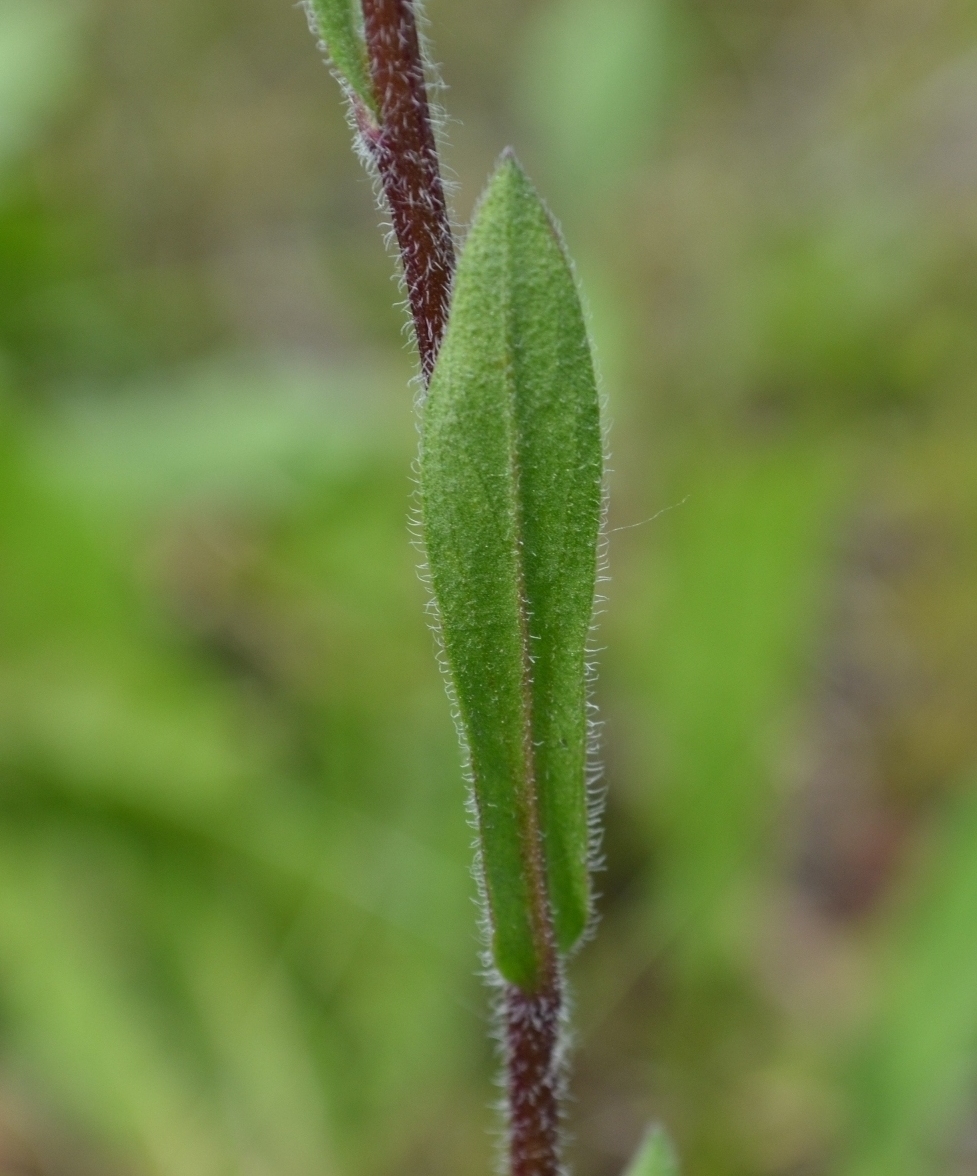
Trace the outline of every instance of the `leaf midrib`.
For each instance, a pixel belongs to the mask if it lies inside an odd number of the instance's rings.
[[[505,235],[503,330],[504,378],[507,385],[509,404],[509,461],[512,481],[515,530],[515,552],[516,606],[520,637],[523,757],[525,776],[518,791],[521,799],[520,829],[530,894],[530,927],[537,961],[537,985],[541,986],[553,966],[554,939],[552,913],[550,909],[538,798],[535,748],[533,736],[534,716],[530,618],[523,551],[525,534],[518,404],[519,389],[514,362],[513,321],[515,314],[513,294],[515,280],[511,228]]]

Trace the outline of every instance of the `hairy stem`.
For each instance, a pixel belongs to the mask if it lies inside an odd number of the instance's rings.
[[[561,1080],[559,1050],[562,995],[558,975],[554,968],[539,991],[528,993],[513,985],[506,986],[504,1009],[505,1013],[509,1130],[509,1176],[559,1176],[559,1105]]]
[[[429,382],[447,321],[455,256],[426,89],[423,63],[412,0],[362,0],[365,33],[373,88],[379,113],[379,126],[374,126],[365,111],[361,112],[360,126],[377,168],[399,246],[424,381]]]

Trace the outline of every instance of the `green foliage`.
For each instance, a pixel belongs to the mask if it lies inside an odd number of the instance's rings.
[[[530,912],[537,812],[558,947],[567,952],[580,937],[588,919],[585,674],[585,646],[593,605],[602,467],[599,406],[584,322],[571,270],[554,224],[514,158],[503,159],[481,204],[459,265],[449,326],[424,409],[421,467],[424,535],[445,650],[471,764],[479,821],[481,853],[497,967],[508,980],[531,988],[539,965]]]
[[[365,46],[357,27],[352,0],[308,0],[308,4],[321,37],[336,68],[354,93],[369,109],[375,111],[376,104],[369,76],[369,69]]]
[[[683,46],[675,28],[676,18],[669,0],[606,0],[598,5],[586,0],[559,0],[536,10],[524,50],[525,60],[522,107],[544,132],[543,142],[569,183],[568,199],[579,199],[582,192],[605,191],[626,168],[630,159],[660,138],[668,95],[682,64]]]
[[[665,940],[681,930],[675,956],[693,970],[727,956],[734,942],[735,909],[759,867],[777,800],[775,779],[765,759],[764,734],[781,722],[822,619],[818,611],[827,550],[846,475],[844,457],[826,447],[783,446],[774,453],[726,454],[703,443],[688,461],[679,461],[672,485],[686,489],[688,500],[662,518],[660,526],[667,535],[665,549],[656,552],[659,592],[655,618],[650,622],[635,610],[611,619],[612,640],[627,640],[627,631],[650,633],[641,662],[640,682],[656,715],[655,744],[647,752],[659,765],[659,785],[646,800],[666,841],[656,881],[656,911]]]
[[[39,128],[60,106],[69,82],[77,67],[77,29],[64,7],[45,0],[5,0],[0,7],[0,185],[6,178],[4,173],[11,162],[32,142]]]
[[[913,888],[905,897],[884,956],[878,1008],[845,1076],[851,1104],[851,1155],[843,1170],[845,1176],[907,1176],[941,1171],[936,1144],[952,1122],[966,1110],[974,1075],[974,1051],[977,1040],[977,939],[972,928],[977,905],[977,788],[967,779],[962,794],[941,817],[925,855],[911,878]]]
[[[656,1125],[650,1128],[627,1170],[625,1176],[679,1176],[679,1162],[673,1146],[663,1127]]]

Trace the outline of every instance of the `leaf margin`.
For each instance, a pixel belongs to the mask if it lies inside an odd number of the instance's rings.
[[[501,157],[477,207],[457,272],[447,334],[422,407],[420,474],[421,525],[444,670],[464,752],[479,830],[478,876],[488,912],[496,967],[504,978],[528,990],[538,981],[543,958],[555,946],[565,955],[581,940],[592,916],[590,876],[594,836],[591,790],[590,649],[605,507],[604,446],[600,398],[584,314],[573,268],[557,224],[509,149]],[[513,383],[510,427],[524,411],[516,447],[534,430],[526,410],[532,383],[544,386],[534,408],[556,431],[570,419],[575,452],[541,464],[535,502],[555,501],[551,488],[572,469],[577,491],[560,500],[565,515],[583,505],[584,524],[566,522],[556,535],[556,546],[576,547],[577,597],[569,611],[560,604],[565,591],[535,547],[555,546],[545,524],[535,527],[534,545],[526,543],[526,514],[517,537],[503,536],[519,554],[506,571],[520,586],[513,612],[519,620],[508,628],[508,705],[516,697],[512,632],[546,612],[551,651],[562,643],[571,650],[546,659],[538,650],[524,658],[536,633],[520,632],[519,689],[522,693],[521,724],[529,734],[520,757],[509,716],[508,745],[495,748],[531,795],[514,790],[517,822],[507,820],[499,788],[486,786],[486,718],[472,702],[482,683],[474,684],[457,634],[465,626],[464,608],[447,601],[460,581],[458,554],[431,533],[445,529],[443,517],[431,522],[431,436],[452,414],[450,384],[479,382],[466,341],[502,330],[504,358],[481,356],[484,370],[503,383],[532,349],[545,377],[524,378],[523,396]],[[510,527],[524,506],[519,485],[525,478],[515,464],[507,471],[518,486],[499,512]],[[533,911],[533,842],[542,857],[542,888],[547,928]],[[524,318],[524,338],[510,340],[513,292],[521,285]],[[434,515],[457,508],[458,486],[442,490]],[[490,435],[500,422],[482,413],[483,435],[500,451],[506,438]],[[557,402],[563,384],[577,393],[576,417]],[[520,804],[535,811],[535,828],[517,830]],[[497,702],[502,684],[488,675]],[[565,701],[559,706],[547,706],[562,689]],[[498,623],[490,608],[481,622]],[[469,393],[468,412],[480,409]],[[492,496],[483,486],[483,509]],[[538,682],[549,673],[549,691]],[[464,529],[455,511],[454,530]],[[499,520],[481,521],[490,531]]]
[[[354,0],[303,0],[310,27],[319,38],[344,86],[376,116],[378,107],[370,78],[368,55],[365,44],[356,26],[353,6]]]

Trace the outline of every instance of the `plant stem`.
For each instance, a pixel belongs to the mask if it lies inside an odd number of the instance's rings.
[[[360,128],[377,168],[399,246],[424,381],[429,382],[447,321],[455,256],[426,89],[423,61],[411,0],[362,0],[365,34],[373,88],[380,117],[379,126],[374,125],[365,109],[359,110]]]
[[[538,991],[529,994],[511,984],[505,990],[506,1043],[509,1129],[509,1176],[559,1176],[559,1101],[561,1080],[559,1050],[562,995],[560,982],[555,968]]]

